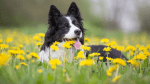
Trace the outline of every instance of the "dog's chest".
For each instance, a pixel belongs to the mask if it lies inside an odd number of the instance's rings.
[[[65,60],[63,59],[67,59],[70,63],[71,59],[71,56],[73,60],[74,56],[74,55],[77,50],[73,47],[72,47],[68,49],[67,49],[63,47],[62,48],[63,43],[62,43],[58,44],[59,51],[58,49],[58,51],[54,51],[54,50],[48,47],[45,48],[45,51],[41,51],[40,53],[40,57],[43,63],[43,59],[44,60],[48,62],[49,61],[49,57],[50,55],[50,59],[59,59],[63,61]]]

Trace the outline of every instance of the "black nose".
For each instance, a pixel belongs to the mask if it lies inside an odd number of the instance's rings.
[[[76,30],[74,31],[76,35],[80,35],[81,31],[82,30]]]

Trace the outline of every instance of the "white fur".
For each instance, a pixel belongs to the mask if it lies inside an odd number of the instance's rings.
[[[70,17],[66,17],[69,22],[70,27],[71,25],[69,32],[66,34],[65,34],[64,38],[67,38],[72,39],[70,38],[75,38],[75,36],[76,36],[74,31],[77,30],[81,30],[73,24],[72,25],[72,21]],[[82,31],[80,34],[80,39],[82,36]]]
[[[65,54],[65,58],[68,59],[69,62],[71,62],[71,49],[66,49],[63,47],[62,46],[64,42],[62,42],[59,44],[58,45],[59,50],[58,51],[54,51],[50,48],[49,50],[49,47],[45,47],[45,52],[43,49],[40,53],[40,59],[43,63],[43,60],[47,62],[49,62],[49,54],[50,56],[50,58],[53,59],[59,59],[63,61],[64,60],[64,56]],[[72,48],[72,60],[73,60],[75,52],[77,51],[73,46]],[[50,50],[50,53],[49,52]]]

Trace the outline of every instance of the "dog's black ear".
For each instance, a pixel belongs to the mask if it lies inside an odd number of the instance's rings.
[[[62,15],[58,9],[53,5],[51,5],[48,17],[49,17],[48,22],[49,25],[52,26],[56,26],[56,22],[58,19],[58,18],[62,16]]]
[[[67,15],[73,15],[79,22],[83,19],[82,18],[80,14],[79,8],[77,6],[75,2],[72,2],[68,10]]]

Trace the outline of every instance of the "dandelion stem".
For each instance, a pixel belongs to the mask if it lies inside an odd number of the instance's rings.
[[[72,62],[72,46],[71,48],[71,64]]]
[[[109,60],[107,59],[107,64],[109,69]],[[108,56],[109,52],[106,52],[107,56],[107,58],[109,57]]]
[[[118,64],[116,72],[115,77],[117,77],[119,70],[119,66]]]

